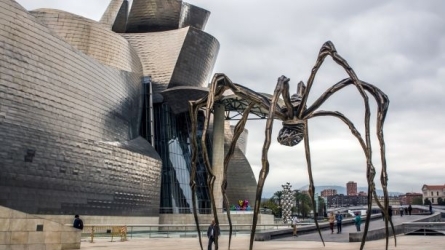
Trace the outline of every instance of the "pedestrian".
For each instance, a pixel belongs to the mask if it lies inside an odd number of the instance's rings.
[[[400,216],[403,217],[404,209],[401,205],[399,208]]]
[[[338,211],[336,216],[337,228],[337,234],[340,234],[342,230],[342,220],[343,218],[340,212],[341,211]]]
[[[355,225],[357,229],[357,233],[358,232],[362,231],[360,230],[361,222],[362,221],[360,213],[358,213],[357,211],[356,216],[354,220]]]
[[[433,212],[432,208],[432,204],[430,202],[429,207],[429,211],[431,215]]]
[[[216,243],[220,234],[220,230],[218,225],[216,223],[214,219],[213,219],[211,223],[208,228],[207,232],[208,240],[209,238],[208,246],[208,250],[212,250],[212,245],[216,240]]]
[[[83,230],[83,223],[82,219],[80,219],[79,215],[75,214],[77,215],[74,216],[75,218],[73,222],[73,227],[78,229]]]
[[[410,214],[411,216],[412,210],[412,208],[411,203],[408,207],[409,216]]]
[[[408,207],[404,207],[404,214],[407,215],[408,215]]]
[[[381,213],[383,221],[385,221],[385,215],[383,210],[381,210]]]
[[[294,237],[298,237],[297,232],[297,223],[300,222],[297,216],[294,216],[291,222],[291,225],[293,229],[293,235]]]
[[[334,230],[334,225],[335,219],[334,212],[331,212],[328,218],[329,223],[331,231],[331,234],[333,234]]]

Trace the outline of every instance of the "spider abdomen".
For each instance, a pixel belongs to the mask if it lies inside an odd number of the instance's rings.
[[[305,127],[303,122],[283,122],[283,127],[279,132],[277,139],[280,144],[283,145],[292,147],[300,143],[303,139],[304,131]]]

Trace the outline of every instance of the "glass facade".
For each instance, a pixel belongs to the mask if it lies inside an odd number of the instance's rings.
[[[192,213],[192,194],[190,186],[191,150],[190,144],[191,126],[189,113],[173,114],[167,104],[162,104],[155,104],[153,108],[154,114],[154,132],[155,147],[163,162],[161,176],[161,190],[160,213]],[[199,145],[199,151],[197,165],[197,172],[195,181],[197,185],[196,193],[197,207],[200,213],[209,213],[211,206],[210,198],[207,186],[207,174],[201,153],[201,145],[200,145],[204,120],[204,114],[200,112],[198,116],[197,140]],[[149,129],[150,119],[143,119],[140,133],[148,139],[150,134]],[[210,161],[212,157],[211,143],[210,136],[207,136],[207,148],[208,149]]]

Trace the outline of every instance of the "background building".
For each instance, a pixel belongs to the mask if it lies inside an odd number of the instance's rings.
[[[352,181],[349,181],[346,185],[347,194],[348,196],[357,195],[357,183]]]
[[[207,84],[215,63],[220,43],[212,36],[203,31],[210,13],[206,10],[178,0],[133,0],[131,10],[127,0],[113,0],[99,22],[60,10],[40,9],[28,12],[13,0],[0,0],[1,6],[6,6],[0,18],[4,24],[0,30],[0,71],[0,205],[32,214],[65,215],[157,216],[161,213],[192,213],[192,196],[190,186],[190,124],[187,101],[203,97],[208,93]],[[230,203],[235,204],[240,199],[253,201],[256,181],[244,153],[246,139],[237,148],[229,174],[240,178],[233,178],[228,193]],[[196,164],[197,204],[200,212],[207,213],[211,207],[206,179],[207,173],[201,156]],[[198,136],[202,136],[204,113],[199,112]],[[205,147],[211,152],[213,144],[210,131]],[[230,139],[230,127],[226,127],[227,135],[221,134],[222,139]],[[234,192],[231,188],[241,186],[236,182],[242,182],[244,188]],[[215,153],[225,154],[223,150]]]
[[[347,196],[349,195],[337,194],[339,195],[329,196],[327,198],[327,206],[330,207],[340,207],[359,206],[363,206],[368,204],[368,201],[367,196],[361,196],[355,195]]]
[[[335,189],[323,189],[325,190],[321,191],[321,196],[324,197],[332,196],[337,195],[337,190]]]
[[[420,200],[420,204],[416,204],[418,205],[422,205],[423,203],[423,195],[420,193],[407,193],[405,194],[400,196],[400,204],[403,205],[407,205],[414,204],[414,202],[419,202]]]
[[[424,204],[428,202],[429,201],[433,204],[442,204],[445,200],[445,185],[428,185],[426,184],[422,186],[423,197],[423,202]]]

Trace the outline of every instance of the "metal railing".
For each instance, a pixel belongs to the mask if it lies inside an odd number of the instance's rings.
[[[125,239],[140,238],[146,237],[151,238],[164,238],[197,237],[198,233],[195,224],[132,224],[128,225],[114,224],[85,224],[82,233],[82,237],[86,238],[90,238],[90,242],[94,242],[94,238],[101,237],[99,238],[109,237],[112,242],[114,237],[121,237],[121,241],[123,237],[121,229],[125,227]],[[234,224],[232,227],[232,236],[250,234],[252,226],[251,224]],[[256,228],[256,232],[259,232],[267,230],[274,230],[290,228],[290,224],[259,224]],[[224,235],[229,235],[229,224],[220,224],[221,234]],[[199,228],[203,237],[205,237],[207,232],[208,224],[200,224]],[[299,225],[311,225],[314,223],[299,223]]]

